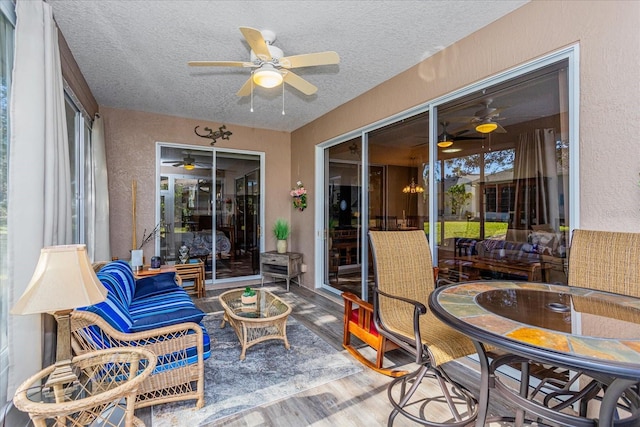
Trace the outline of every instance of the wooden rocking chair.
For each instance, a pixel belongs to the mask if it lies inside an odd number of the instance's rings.
[[[375,371],[391,377],[399,377],[407,374],[409,371],[383,368],[384,358],[384,354],[388,351],[400,348],[395,342],[387,340],[385,336],[381,335],[378,331],[373,320],[373,305],[361,299],[354,294],[349,292],[345,292],[341,294],[344,301],[344,323],[343,346],[354,358]],[[363,355],[351,342],[352,335],[356,337],[372,348],[376,350],[376,359],[375,363]],[[438,267],[433,267],[434,273],[434,278],[437,283],[438,277]]]
[[[388,376],[395,377],[406,375],[408,371],[401,371],[383,368],[384,354],[388,351],[399,348],[399,346],[393,342],[386,339],[383,335],[379,334],[373,321],[373,305],[359,298],[351,292],[344,292],[342,295],[344,302],[344,325],[343,346],[354,358],[375,371]],[[356,337],[371,347],[376,350],[376,359],[375,363],[368,359],[356,348],[351,343],[351,335]]]

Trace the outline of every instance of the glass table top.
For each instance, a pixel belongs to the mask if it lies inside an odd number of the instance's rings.
[[[228,314],[247,319],[265,319],[277,317],[290,314],[291,309],[289,306],[272,293],[262,289],[254,289],[257,299],[252,303],[243,303],[242,296],[244,289],[238,289],[225,292],[219,296],[220,303]]]
[[[473,338],[514,351],[531,352],[557,360],[578,359],[591,366],[599,363],[625,367],[626,373],[635,369],[640,379],[640,299],[627,296],[568,286],[529,282],[479,281],[458,284],[436,289],[431,298],[431,307],[439,318]]]
[[[640,309],[635,307],[627,307],[620,301],[602,299],[603,294],[596,296],[571,295],[565,292],[549,292],[527,289],[501,289],[481,293],[476,296],[477,304],[495,314],[505,318],[545,329],[571,333],[575,335],[605,338],[623,338],[631,330],[635,330],[638,337],[640,337]],[[579,327],[585,323],[581,321],[586,316],[590,317],[589,323],[594,322],[601,324],[608,324],[609,327],[596,329]]]

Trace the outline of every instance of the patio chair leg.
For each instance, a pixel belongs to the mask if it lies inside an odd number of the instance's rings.
[[[458,384],[451,380],[445,373],[433,368],[429,365],[425,364],[412,373],[395,379],[388,385],[388,397],[393,406],[393,409],[388,418],[388,427],[392,427],[394,421],[397,415],[401,414],[413,421],[419,424],[427,426],[445,426],[460,427],[468,425],[477,417],[478,407],[473,397]],[[449,421],[432,421],[422,417],[424,413],[425,404],[420,404],[421,410],[419,417],[405,410],[405,407],[414,404],[410,401],[425,377],[432,379],[436,379],[441,389],[442,394],[450,410],[453,420]],[[458,389],[458,394],[466,401],[467,415],[464,419],[458,410],[452,396],[447,387],[447,383]],[[394,399],[392,391],[396,385],[400,385],[400,392],[398,401]]]

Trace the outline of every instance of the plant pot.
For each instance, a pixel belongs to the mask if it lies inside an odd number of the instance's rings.
[[[276,245],[277,253],[286,253],[287,251],[287,241],[285,240],[277,240]]]
[[[255,295],[248,296],[242,295],[241,297],[241,301],[243,305],[249,305],[256,304],[257,302],[257,294],[253,294]]]

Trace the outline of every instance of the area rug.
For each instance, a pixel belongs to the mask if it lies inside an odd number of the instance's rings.
[[[219,329],[222,313],[216,313],[205,316],[204,323],[212,338],[212,357],[205,362],[205,407],[196,411],[194,401],[171,403],[153,406],[153,427],[182,426],[211,426],[217,420],[260,405],[264,405],[341,378],[362,371],[362,366],[335,349],[321,338],[290,316],[287,322],[287,335],[291,350],[285,350],[282,340],[272,340],[257,344],[247,350],[245,361],[239,361],[241,349],[239,341],[232,328],[227,324],[224,329]]]

